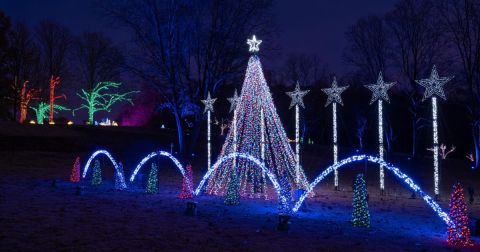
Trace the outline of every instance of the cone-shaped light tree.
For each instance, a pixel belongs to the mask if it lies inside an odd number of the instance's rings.
[[[468,218],[467,207],[465,203],[464,195],[464,191],[459,182],[453,187],[453,191],[450,199],[449,208],[450,208],[449,215],[452,224],[449,225],[448,230],[448,236],[447,241],[451,246],[460,247],[465,247],[474,245],[473,244],[470,238],[469,220]]]
[[[193,198],[193,174],[192,167],[189,163],[186,167],[185,176],[184,174],[182,185],[182,190],[180,194],[179,198],[184,199],[189,199]]]
[[[368,208],[366,184],[362,174],[358,174],[355,181],[354,185],[353,206],[352,222],[354,226],[359,227],[370,227],[370,216]]]
[[[102,182],[102,173],[100,164],[99,160],[96,160],[94,164],[92,177],[91,184],[94,185],[100,185]]]
[[[146,190],[145,192],[148,194],[156,194],[158,191],[158,172],[157,165],[154,163],[152,163],[148,178]]]
[[[238,175],[236,171],[234,171],[230,173],[230,179],[228,182],[228,186],[224,201],[225,205],[237,205],[241,202],[239,201],[240,195],[240,183]]]
[[[77,157],[75,160],[74,164],[72,168],[70,178],[70,182],[74,182],[75,183],[80,181],[80,157]]]

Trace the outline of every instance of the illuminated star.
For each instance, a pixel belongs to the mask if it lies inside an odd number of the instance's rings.
[[[396,82],[392,82],[388,83],[384,82],[382,72],[380,72],[378,78],[377,82],[376,84],[364,85],[373,92],[371,102],[370,100],[370,105],[374,103],[377,100],[384,100],[388,102],[389,102],[388,91]]]
[[[227,98],[227,99],[231,104],[229,113],[230,112],[232,112],[236,107],[239,101],[240,101],[240,97],[238,96],[237,89],[235,89],[234,96],[230,98]]]
[[[200,101],[205,105],[204,112],[204,113],[208,111],[214,112],[212,111],[214,111],[213,107],[213,103],[215,102],[217,98],[211,98],[210,94],[208,91],[207,98],[208,99],[202,100]]]
[[[257,40],[255,35],[253,35],[252,39],[247,39],[247,43],[249,46],[249,52],[258,52],[259,50],[259,46],[262,42],[262,40]]]
[[[337,80],[336,82],[336,77],[334,77],[331,88],[325,88],[321,90],[328,95],[328,98],[326,103],[325,106],[326,107],[331,103],[333,102],[338,103],[343,106],[342,98],[341,97],[341,93],[345,91],[348,87],[349,86],[338,87]]]
[[[296,105],[300,105],[301,107],[305,108],[303,101],[303,97],[310,91],[308,90],[301,91],[300,88],[300,87],[298,80],[294,91],[290,92],[286,92],[287,95],[291,97],[292,101],[291,100],[290,108],[291,108]]]
[[[439,77],[438,73],[436,69],[436,66],[434,65],[429,79],[416,80],[417,83],[425,88],[425,91],[423,99],[424,100],[435,95],[436,96],[440,97],[446,101],[446,97],[443,88],[444,85],[452,79],[453,79],[453,76],[445,77]]]

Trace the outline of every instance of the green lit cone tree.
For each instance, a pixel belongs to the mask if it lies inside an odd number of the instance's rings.
[[[157,165],[154,163],[152,163],[151,169],[149,174],[148,179],[146,190],[145,192],[148,194],[156,194],[158,191],[158,172]]]
[[[355,181],[354,185],[353,206],[352,222],[354,227],[370,227],[370,216],[368,208],[367,195],[367,190],[365,181],[362,174],[358,174]]]
[[[240,197],[240,182],[236,169],[234,169],[231,173],[230,179],[228,183],[228,186],[227,191],[225,195],[224,204],[227,205],[237,205],[241,202],[239,201]]]
[[[100,164],[99,160],[96,160],[94,164],[92,177],[91,184],[94,185],[100,185],[102,182],[102,173]]]

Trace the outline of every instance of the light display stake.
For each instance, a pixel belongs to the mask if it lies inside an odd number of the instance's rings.
[[[121,83],[109,82],[98,82],[92,90],[87,91],[83,89],[81,91],[83,92],[77,94],[81,99],[85,101],[79,108],[72,110],[74,115],[76,110],[87,109],[89,117],[88,121],[90,125],[94,125],[94,114],[99,111],[105,111],[110,112],[113,105],[117,103],[122,101],[126,101],[133,105],[132,99],[127,97],[130,95],[139,92],[137,91],[133,91],[122,93],[107,93],[107,91],[111,91],[111,89],[118,89],[121,85]]]
[[[322,89],[322,91],[328,95],[327,101],[325,107],[332,103],[332,116],[333,138],[333,163],[336,164],[338,160],[338,145],[337,122],[337,103],[343,106],[343,102],[341,98],[341,94],[349,87],[347,86],[339,87],[335,77],[334,76],[331,88]],[[334,172],[334,186],[337,191],[338,189],[338,172],[336,169]]]
[[[292,100],[290,106],[291,109],[294,105],[295,107],[295,164],[296,184],[300,184],[301,177],[300,170],[300,145],[299,122],[299,105],[303,108],[305,108],[304,102],[303,101],[303,97],[310,91],[308,90],[303,90],[305,91],[300,90],[300,85],[298,81],[297,80],[296,86],[294,91],[290,92],[286,92],[287,95],[291,97]]]
[[[205,105],[204,114],[206,111],[207,115],[207,168],[210,169],[211,167],[211,112],[214,112],[213,105],[216,100],[216,98],[211,98],[210,93],[211,92],[208,92],[207,97],[207,99],[200,101]]]
[[[382,100],[389,102],[388,91],[396,82],[392,82],[388,83],[384,81],[382,73],[380,71],[376,84],[365,85],[365,87],[372,91],[372,97],[370,103],[371,106],[374,102],[378,100],[378,127],[379,149],[379,156],[382,161],[384,158],[384,154],[383,131],[383,104]],[[385,189],[384,180],[384,168],[380,165],[380,186],[381,192],[383,195]]]
[[[432,99],[432,112],[433,140],[433,147],[432,145],[433,153],[434,179],[434,186],[435,196],[438,198],[440,194],[439,187],[439,166],[438,159],[439,149],[438,142],[439,144],[438,137],[437,108],[437,101],[436,96],[446,100],[446,97],[443,88],[443,86],[453,78],[453,76],[447,77],[439,77],[437,70],[434,64],[430,77],[428,79],[416,80],[417,83],[425,88],[424,96],[423,97],[423,101],[431,97]]]

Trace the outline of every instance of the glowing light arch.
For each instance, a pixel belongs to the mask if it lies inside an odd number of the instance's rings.
[[[90,157],[85,165],[82,176],[82,178],[85,178],[93,160],[99,155],[104,155],[108,157],[114,167],[116,173],[120,181],[119,181],[123,188],[126,188],[125,180],[123,171],[110,153],[106,150],[96,150]]]
[[[130,177],[130,182],[133,182],[137,174],[142,167],[147,162],[152,158],[156,156],[163,156],[168,158],[173,161],[176,166],[180,172],[183,177],[185,175],[185,171],[179,160],[169,153],[164,151],[157,151],[151,153],[142,159],[136,167],[131,176]]]
[[[248,154],[234,152],[227,155],[217,161],[207,172],[202,179],[200,183],[196,189],[194,195],[198,196],[206,181],[215,170],[223,163],[230,159],[239,158],[248,160],[252,162],[266,174],[272,183],[282,204],[283,205],[288,207],[287,200],[285,196],[281,194],[280,186],[277,180],[275,175],[269,171],[263,162],[256,158]]]
[[[421,190],[421,189],[418,185],[414,183],[412,179],[402,172],[396,167],[387,163],[379,158],[371,156],[363,155],[356,155],[342,160],[335,164],[330,166],[326,169],[309,185],[307,189],[304,193],[295,204],[292,210],[294,213],[297,212],[309,193],[313,190],[316,185],[320,182],[328,175],[332,172],[344,166],[353,162],[358,162],[364,160],[374,163],[378,164],[391,171],[399,178],[404,182],[413,190],[419,194],[422,198],[437,214],[447,225],[454,225],[449,217],[431,197]]]

